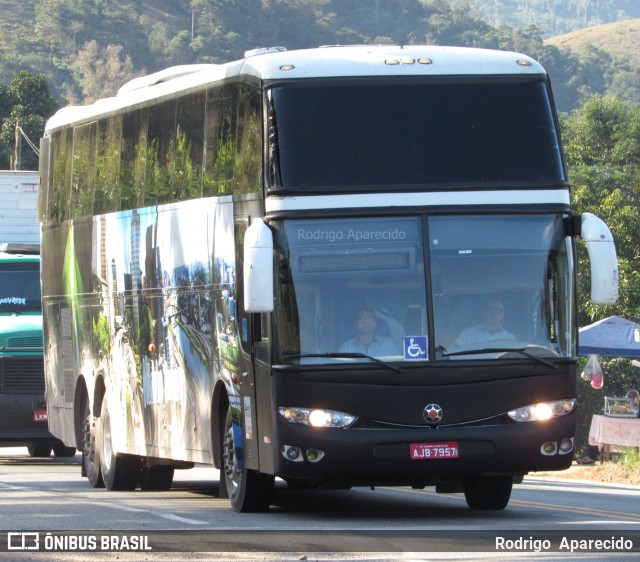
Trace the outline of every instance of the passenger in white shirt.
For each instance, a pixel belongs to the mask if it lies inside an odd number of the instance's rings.
[[[398,348],[390,338],[382,336],[376,335],[375,331],[377,324],[374,313],[371,309],[363,308],[358,311],[354,324],[356,332],[356,337],[352,338],[344,343],[340,348],[340,352],[351,353],[362,353],[373,357],[397,355],[399,354]]]

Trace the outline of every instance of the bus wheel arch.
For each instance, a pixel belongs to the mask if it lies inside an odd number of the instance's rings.
[[[212,399],[211,412],[211,443],[214,468],[221,469],[223,465],[222,454],[223,448],[225,419],[229,405],[229,401],[226,388],[222,381],[218,381],[215,387]]]

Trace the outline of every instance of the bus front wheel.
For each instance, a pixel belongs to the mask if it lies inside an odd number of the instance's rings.
[[[231,503],[233,510],[237,512],[265,512],[269,507],[274,481],[274,477],[243,467],[239,468],[239,460],[236,453],[237,449],[234,434],[231,410],[228,409],[225,421],[223,443],[223,466],[220,478],[225,480],[221,485],[226,492]]]
[[[132,455],[115,453],[113,448],[112,439],[112,432],[109,405],[106,395],[103,400],[101,414],[100,418],[99,447],[100,466],[105,486],[108,490],[134,490],[138,483],[138,479],[140,471],[140,458]]]
[[[500,510],[505,508],[509,501],[513,484],[513,475],[497,475],[495,476],[475,476],[466,478],[463,482],[463,491],[468,505],[471,509],[482,510]]]

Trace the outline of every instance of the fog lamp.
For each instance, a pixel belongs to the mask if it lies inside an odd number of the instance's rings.
[[[570,453],[573,449],[574,445],[574,439],[572,438],[565,438],[560,442],[559,449],[559,454],[562,454],[561,455]]]
[[[556,454],[557,450],[557,443],[555,442],[545,442],[541,447],[541,453],[546,456],[550,456]]]
[[[302,452],[300,448],[293,446],[285,445],[281,445],[281,451],[282,455],[288,460],[292,462],[302,462],[303,460]]]
[[[317,462],[321,460],[324,456],[325,454],[324,452],[317,449],[307,449],[306,452],[306,457],[309,462]]]

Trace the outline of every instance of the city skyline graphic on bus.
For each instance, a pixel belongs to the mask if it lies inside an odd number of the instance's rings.
[[[235,257],[233,253],[233,219],[231,205],[218,201],[181,203],[179,214],[175,203],[100,216],[93,219],[94,239],[100,241],[91,257],[93,280],[102,295],[102,305],[99,311],[92,308],[88,319],[76,309],[76,325],[92,326],[90,330],[76,330],[78,337],[87,339],[81,347],[108,372],[112,391],[122,399],[118,402],[127,410],[119,419],[125,420],[127,440],[142,454],[148,454],[147,445],[157,444],[158,451],[211,450],[210,433],[207,429],[214,371],[222,371],[224,380],[228,381],[237,364],[237,332],[235,322]],[[67,256],[74,254],[74,260],[86,259],[86,252],[75,251],[85,228],[85,224],[74,223],[73,244],[68,244]],[[69,293],[79,295],[88,289],[76,275],[67,274],[67,283],[74,287]],[[67,257],[68,271],[78,270]]]

